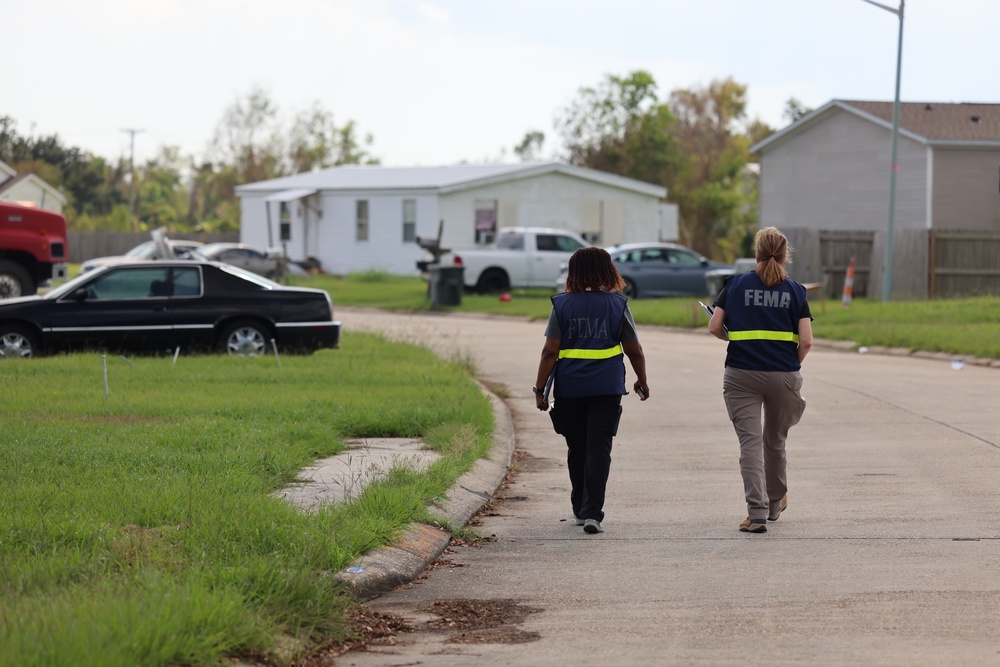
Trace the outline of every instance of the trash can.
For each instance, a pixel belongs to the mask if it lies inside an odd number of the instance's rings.
[[[444,266],[436,264],[432,264],[427,267],[429,278],[429,288],[432,308],[437,308],[443,306],[456,306],[461,305],[464,286],[464,266]]]
[[[707,295],[713,298],[717,296],[721,291],[726,279],[735,274],[731,269],[721,269],[706,272],[705,276]]]

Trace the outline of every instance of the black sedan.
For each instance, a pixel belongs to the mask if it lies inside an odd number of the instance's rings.
[[[341,324],[333,319],[333,304],[324,290],[283,286],[247,271],[216,261],[174,261],[119,263],[85,273],[43,295],[0,301],[0,357],[26,357],[61,350],[80,349],[125,350],[153,352],[180,349],[215,349],[233,354],[251,355],[268,353],[272,340],[280,349],[308,351],[338,346]]]

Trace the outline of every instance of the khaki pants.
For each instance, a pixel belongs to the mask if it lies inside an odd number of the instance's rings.
[[[789,429],[798,423],[807,404],[801,396],[802,376],[798,371],[790,372],[751,371],[727,367],[724,376],[723,391],[728,413],[740,442],[740,467],[743,479],[749,518],[763,520],[770,514],[778,510],[782,499],[787,492],[785,443]]]

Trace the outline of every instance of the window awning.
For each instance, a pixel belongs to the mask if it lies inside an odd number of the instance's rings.
[[[297,189],[291,189],[280,191],[266,197],[264,202],[287,202],[297,200],[317,193],[316,189],[299,188]]]

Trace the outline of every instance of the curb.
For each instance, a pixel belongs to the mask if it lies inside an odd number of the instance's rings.
[[[425,524],[413,524],[392,544],[378,548],[360,557],[347,568],[336,575],[337,580],[345,583],[356,600],[369,600],[388,592],[400,585],[412,581],[440,556],[451,541],[451,533]],[[461,476],[446,496],[442,507],[430,507],[431,513],[454,525],[463,526],[491,499],[502,483],[509,469],[515,446],[513,420],[509,409],[500,398],[479,383],[480,388],[492,402],[495,427],[491,438],[492,446],[488,458],[478,460],[472,469]]]

